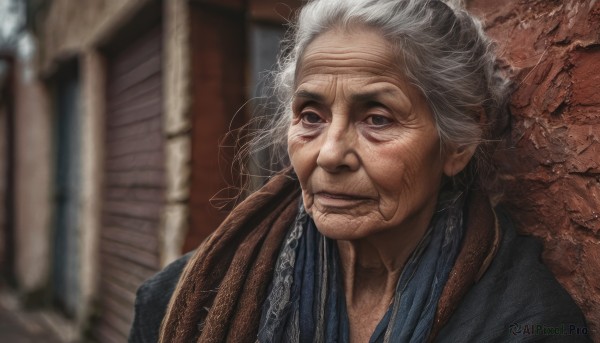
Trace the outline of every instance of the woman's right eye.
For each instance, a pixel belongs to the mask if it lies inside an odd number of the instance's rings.
[[[317,124],[321,122],[322,122],[322,118],[317,114],[314,112],[310,112],[306,111],[308,112],[301,113],[301,120],[306,123],[309,124]]]

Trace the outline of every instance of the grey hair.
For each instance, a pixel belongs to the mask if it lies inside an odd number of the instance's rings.
[[[270,151],[270,164],[265,168],[275,171],[290,164],[287,154],[287,132],[291,119],[291,103],[295,89],[295,75],[304,52],[307,47],[317,36],[334,28],[348,29],[353,26],[362,25],[376,29],[392,43],[404,68],[403,72],[414,86],[421,90],[432,111],[443,147],[479,144],[475,154],[466,171],[468,182],[472,181],[489,166],[488,143],[497,139],[508,123],[507,103],[509,83],[499,72],[492,43],[484,33],[480,22],[462,9],[460,0],[447,4],[439,0],[314,0],[305,5],[288,35],[286,53],[281,55],[277,69],[272,76],[276,113],[268,119],[267,129],[254,136],[250,143],[250,152],[265,149]]]

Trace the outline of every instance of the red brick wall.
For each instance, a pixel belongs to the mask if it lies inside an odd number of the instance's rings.
[[[541,238],[545,244],[543,259],[584,311],[594,338],[600,342],[600,1],[590,0],[539,1],[509,0],[504,1],[470,0],[469,9],[483,19],[487,32],[497,41],[500,54],[514,77],[516,88],[511,101],[511,110],[513,115],[512,148],[501,152],[498,157],[505,188],[505,201],[521,231]]]

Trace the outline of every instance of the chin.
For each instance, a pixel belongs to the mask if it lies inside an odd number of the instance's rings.
[[[317,230],[325,237],[326,237],[332,240],[339,241],[352,241],[364,238],[364,236],[354,234],[354,233],[345,232],[337,230],[319,230],[321,229]]]
[[[370,225],[366,225],[360,218],[350,218],[346,215],[340,214],[326,214],[318,215],[317,213],[317,217],[311,215],[315,223],[317,230],[324,236],[330,239],[337,240],[354,240],[364,238],[377,231],[375,228],[369,228]]]

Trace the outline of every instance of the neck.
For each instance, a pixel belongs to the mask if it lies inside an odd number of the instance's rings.
[[[427,226],[417,230],[413,230],[392,238],[390,234],[382,234],[383,237],[373,237],[350,241],[337,241],[343,275],[343,280],[347,303],[348,307],[357,302],[366,294],[371,294],[376,298],[388,303],[394,294],[396,285],[406,262],[425,233]]]
[[[337,241],[343,276],[343,283],[350,325],[350,333],[351,341],[356,342],[368,341],[375,328],[387,310],[395,295],[396,286],[405,264],[425,233],[433,215],[434,207],[412,220],[407,220],[405,225],[357,240],[347,241],[339,240]]]

